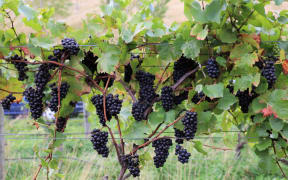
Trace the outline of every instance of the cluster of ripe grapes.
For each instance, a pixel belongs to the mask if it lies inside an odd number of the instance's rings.
[[[109,150],[107,146],[106,145],[108,141],[108,132],[102,131],[98,129],[94,129],[91,134],[91,141],[93,145],[93,148],[97,151],[99,155],[103,155],[101,156],[107,158],[109,154]]]
[[[106,117],[109,122],[113,116],[117,116],[120,112],[121,111],[122,105],[123,100],[121,100],[119,99],[119,95],[115,95],[109,94],[105,97],[106,113]],[[100,123],[104,126],[106,125],[106,121],[104,112],[103,95],[96,95],[91,98],[92,105],[93,104],[96,108],[96,112],[100,120]]]
[[[11,105],[14,100],[16,100],[16,96],[15,98],[12,94],[10,94],[4,98],[1,102],[3,109],[8,110],[10,110]]]
[[[159,96],[155,93],[154,83],[155,77],[156,76],[149,73],[142,71],[137,71],[136,74],[136,79],[138,80],[140,88],[139,95],[139,100],[133,104],[132,109],[132,114],[136,121],[140,121],[145,119],[145,111],[153,104],[151,104],[155,98]]]

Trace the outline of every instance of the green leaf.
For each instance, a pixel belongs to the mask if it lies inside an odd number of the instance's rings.
[[[218,104],[217,107],[217,108],[222,110],[226,110],[230,109],[230,105],[231,106],[237,102],[237,99],[233,94],[232,95],[226,87],[224,90],[224,97],[220,99]]]
[[[256,146],[259,151],[262,151],[268,148],[272,145],[272,143],[271,139],[265,138],[267,139],[262,138]]]
[[[196,24],[196,26],[195,24],[191,30],[191,36],[197,37],[195,38],[198,40],[204,40],[208,34],[208,28],[207,24],[203,30],[203,26],[200,24]]]
[[[220,56],[217,56],[216,61],[220,66],[225,67],[226,67],[226,59]]]
[[[141,122],[135,121],[132,125],[131,124],[127,130],[123,132],[124,136],[124,137],[129,138],[133,137],[134,138],[141,138],[145,137],[145,133],[146,134],[149,132],[150,128],[148,126],[145,121],[139,121]]]
[[[18,11],[22,14],[29,20],[33,19],[35,18],[37,14],[36,11],[35,11],[31,8],[23,3],[20,3],[19,8],[18,6]]]
[[[209,22],[214,22],[220,24],[221,16],[221,12],[226,10],[226,6],[227,6],[225,1],[223,0],[213,0],[215,1],[211,1],[213,2],[209,4],[205,7],[205,16]]]
[[[119,52],[115,51],[109,51],[104,53],[103,53],[99,59],[98,60],[98,67],[97,67],[99,72],[105,72],[110,73],[114,71],[115,69],[115,67],[118,63],[120,59],[119,58]]]
[[[206,18],[199,3],[196,1],[185,0],[184,5],[184,12],[185,16],[190,20],[193,20],[193,18],[196,22],[205,23],[207,22]]]
[[[153,112],[149,114],[149,124],[152,126],[156,126],[161,123],[165,120],[165,112],[163,108],[162,108],[158,111],[153,111]],[[152,128],[153,130],[153,127]]]
[[[49,164],[50,168],[55,169],[59,168],[58,167],[58,165],[59,161],[55,159],[52,159]]]
[[[256,73],[255,75],[250,75],[242,76],[239,78],[235,78],[234,91],[235,93],[237,90],[244,91],[248,88],[250,88],[253,83],[256,87],[260,82],[260,73]]]
[[[217,118],[213,118],[216,117],[212,115],[211,111],[208,111],[204,112],[197,112],[198,116],[197,114],[197,119],[199,120],[197,126],[197,133],[206,132],[210,130],[208,129],[212,129],[215,126],[216,122],[215,123],[216,119]]]
[[[196,150],[204,155],[205,155],[209,154],[203,149],[203,146],[201,142],[199,141],[194,141],[194,147]]]
[[[36,19],[28,20],[27,18],[23,18],[22,21],[23,21],[25,25],[30,27],[34,30],[38,32],[40,32],[42,29],[42,27],[39,22],[38,19]]]
[[[124,43],[128,43],[132,42],[133,38],[134,38],[134,34],[132,33],[130,29],[126,28],[123,27],[121,31],[121,38],[126,42]]]
[[[45,49],[49,49],[53,47],[54,46],[54,42],[52,38],[50,37],[32,37],[31,39],[30,37],[30,41],[34,44],[35,47],[41,47]]]
[[[175,110],[171,110],[165,113],[165,124],[168,124],[172,122],[176,119],[176,111]]]
[[[271,126],[274,131],[279,132],[284,126],[284,124],[282,120],[281,119],[273,118],[275,117],[270,117],[269,120],[269,122]]]
[[[275,113],[276,111],[277,116],[281,119],[286,120],[284,121],[288,122],[288,99],[287,101],[288,91],[286,90],[275,89],[271,94],[268,100],[268,106],[269,104],[272,108]]]
[[[203,89],[204,94],[211,98],[216,98],[223,97],[224,85],[223,83],[217,83],[219,84],[207,85],[206,85]]]
[[[202,42],[195,39],[191,40],[187,42],[181,47],[182,51],[187,58],[191,58],[192,59],[196,57],[200,54],[200,49],[202,46]]]

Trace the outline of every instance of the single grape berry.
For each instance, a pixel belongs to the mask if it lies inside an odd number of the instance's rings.
[[[274,61],[272,60],[267,60],[266,62],[265,60],[265,65],[263,69],[262,70],[262,76],[264,76],[268,82],[269,88],[273,88],[272,87],[276,81],[277,78],[275,73],[276,71],[274,65]]]
[[[96,62],[98,58],[98,56],[94,56],[93,52],[89,51],[86,54],[85,52],[85,56],[83,60],[82,59],[82,64],[83,64],[91,71],[92,75],[96,72],[97,72],[97,64]]]
[[[107,158],[109,154],[109,150],[106,144],[107,144],[108,140],[108,132],[101,131],[98,129],[94,129],[91,134],[91,141],[93,145],[93,148],[97,151],[99,155],[103,155],[101,156]]]
[[[66,38],[62,40],[61,41],[63,48],[63,50],[69,54],[70,55],[77,55],[80,49],[78,43],[74,40],[76,39],[70,38]]]
[[[1,103],[3,108],[3,109],[8,110],[10,110],[11,105],[14,100],[16,100],[16,96],[15,98],[12,94],[10,94],[4,98]]]
[[[25,81],[23,80],[28,79],[28,75],[27,77],[26,73],[28,70],[27,63],[23,62],[17,62],[12,60],[20,60],[27,61],[26,59],[22,59],[21,57],[16,54],[17,55],[15,55],[11,57],[12,65],[13,63],[18,72],[18,80],[21,81]]]
[[[60,117],[59,117],[56,123],[56,131],[59,132],[64,132],[64,130],[65,130],[68,118]]]
[[[195,112],[191,112],[187,111],[183,119],[182,118],[182,122],[184,126],[185,139],[186,138],[188,140],[194,139],[197,129],[197,113]]]
[[[129,170],[129,171],[133,177],[135,177],[140,176],[139,161],[139,156],[137,154],[133,155],[127,154],[129,155],[125,155],[123,158],[123,160]]]
[[[188,151],[181,146],[177,144],[176,146],[175,153],[177,156],[178,154],[178,161],[182,163],[182,164],[187,163],[188,163],[189,159],[191,155]]]
[[[155,156],[153,157],[154,163],[154,165],[157,167],[155,168],[163,167],[169,155],[169,149],[171,145],[172,147],[172,140],[168,138],[160,138],[162,139],[158,139],[152,142],[152,147],[154,147]]]
[[[211,58],[207,61],[206,69],[209,77],[214,78],[218,78],[220,74],[219,68],[218,64],[215,59]]]
[[[96,79],[95,79],[97,84],[100,84],[101,80],[103,83],[103,87],[105,87],[108,81],[110,75],[107,73],[98,73],[96,77]],[[112,86],[114,82],[114,78],[111,77],[109,83],[108,82],[108,87],[111,87]]]
[[[49,105],[49,109],[50,107],[51,111],[56,112],[58,111],[58,88],[54,82],[52,85],[50,85],[52,91],[51,94],[51,99]],[[67,82],[63,82],[62,84],[61,82],[60,91],[60,106],[61,104],[61,100],[65,98],[69,90],[70,86]]]
[[[130,82],[133,72],[132,68],[130,63],[126,65],[125,64],[124,71],[124,81],[128,83]]]
[[[173,90],[170,86],[166,86],[162,88],[161,91],[161,97],[162,105],[165,111],[168,112],[171,108],[172,110],[174,103],[174,99]]]
[[[188,99],[188,93],[190,92],[187,91],[185,91],[183,92],[177,96],[174,96],[173,99],[175,105],[177,105],[181,104],[184,100]]]
[[[36,84],[36,88],[40,90],[41,91],[43,91],[46,85],[49,81],[51,77],[50,72],[49,74],[49,70],[50,68],[48,64],[41,64],[39,67],[38,71],[35,75],[34,83]]]
[[[198,63],[191,59],[186,58],[184,55],[182,55],[179,60],[174,63],[173,70],[173,79],[175,84],[183,75],[184,75],[188,72],[193,70],[194,69],[198,67]],[[193,78],[194,76],[194,74],[189,77],[191,77]]]
[[[174,128],[174,134],[176,139],[175,140],[176,143],[179,144],[183,144],[185,136],[185,133],[182,131],[176,128]]]
[[[211,99],[209,97],[205,96],[205,94],[201,91],[200,93],[196,93],[192,98],[192,102],[196,104],[197,104],[201,101],[206,101],[211,102]]]
[[[44,96],[43,91],[42,91],[38,89],[35,90],[34,88],[30,87],[23,92],[23,94],[27,99],[28,100],[30,109],[31,115],[33,119],[37,119],[41,117],[43,110],[43,104],[42,99]]]
[[[146,102],[141,102],[137,101],[139,102],[135,102],[132,107],[132,114],[134,118],[136,121],[140,121],[145,119],[145,114],[144,116],[145,111],[149,108],[149,104]]]
[[[249,89],[244,90],[246,91],[239,91],[236,93],[236,97],[238,97],[239,101],[239,106],[241,107],[241,111],[244,113],[248,113],[250,103],[251,104],[253,100],[253,99],[257,97],[258,96],[256,92],[253,89],[250,94],[249,91]]]

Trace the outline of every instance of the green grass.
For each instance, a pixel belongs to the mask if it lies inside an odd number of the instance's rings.
[[[174,147],[170,149],[170,155],[164,167],[156,169],[153,164],[153,160],[146,161],[146,164],[141,169],[141,176],[137,179],[150,180],[184,180],[197,179],[201,180],[214,179],[254,179],[256,180],[281,179],[281,174],[277,176],[263,173],[258,167],[259,158],[247,147],[242,150],[240,159],[235,159],[235,151],[228,151],[214,150],[210,148],[204,147],[208,154],[207,156],[201,154],[193,149],[192,142],[184,145],[192,154],[188,164],[183,165],[177,161],[177,157],[174,154]],[[108,144],[112,152],[107,159],[100,157],[92,148],[90,141],[87,139],[71,139],[65,141],[62,147],[61,154],[57,154],[55,158],[58,162],[58,170],[49,169],[50,179],[84,180],[91,179],[101,179],[107,175],[111,179],[117,179],[120,169],[112,144]],[[33,175],[38,167],[40,162],[33,150],[33,146],[38,146],[39,150],[47,149],[47,140],[39,139],[7,139],[5,152],[6,158],[11,159],[6,162],[6,180],[23,179],[32,179]],[[24,118],[19,118],[15,120],[6,120],[5,125],[5,133],[47,133],[41,127],[38,131],[32,124],[31,120]],[[66,129],[65,133],[78,132],[84,132],[83,123],[82,118],[70,120]],[[218,139],[209,138],[201,141],[206,144],[219,147],[224,147],[223,143]],[[46,168],[42,168],[38,179],[46,179],[47,173]],[[44,136],[8,136],[6,138],[36,138]],[[145,151],[153,157],[153,149],[151,147],[140,151]],[[19,160],[10,160],[24,157],[28,157],[33,159]],[[86,137],[83,135],[72,135],[71,137]],[[54,174],[60,174],[57,178]],[[129,146],[125,149],[131,149]],[[46,155],[42,153],[41,157]],[[93,123],[92,127],[96,127]],[[131,176],[129,179],[133,179]]]

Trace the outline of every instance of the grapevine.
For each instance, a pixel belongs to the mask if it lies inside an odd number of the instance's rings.
[[[264,11],[270,2],[263,1],[251,2],[242,0],[238,1],[220,1],[192,2],[184,1],[186,20],[180,24],[166,25],[161,18],[153,16],[153,0],[147,0],[128,18],[126,12],[130,13],[129,9],[133,2],[116,0],[102,7],[102,15],[91,14],[78,29],[55,21],[46,9],[35,11],[20,0],[14,3],[4,1],[0,3],[3,26],[0,33],[0,78],[1,104],[5,110],[9,110],[12,103],[25,101],[33,119],[33,126],[41,129],[43,125],[49,131],[49,142],[47,148],[40,152],[45,155],[32,179],[37,179],[43,167],[47,168],[47,172],[55,175],[55,171],[49,171],[55,162],[53,153],[58,151],[57,146],[63,142],[59,140],[63,132],[69,128],[69,118],[78,101],[83,101],[97,126],[91,133],[91,146],[97,155],[106,158],[115,152],[121,168],[118,179],[123,180],[130,176],[141,178],[142,169],[148,159],[152,159],[156,168],[163,168],[171,151],[181,164],[188,163],[192,152],[188,146],[203,154],[210,145],[203,145],[201,141],[196,141],[197,136],[237,129],[245,141],[260,159],[259,167],[269,173],[281,174],[285,178],[287,173],[283,170],[281,162],[287,157],[287,116],[288,112],[287,101],[287,42],[288,36],[286,30],[288,16],[284,11],[276,14]],[[55,124],[43,124],[42,113],[49,108],[55,113]],[[30,33],[19,33],[13,18],[23,18],[22,25],[34,30]],[[154,154],[141,149],[153,146]],[[241,150],[241,145],[237,145],[236,151]],[[130,143],[129,138],[138,140]],[[112,151],[110,143],[114,146]],[[224,134],[224,138],[230,135]]]

